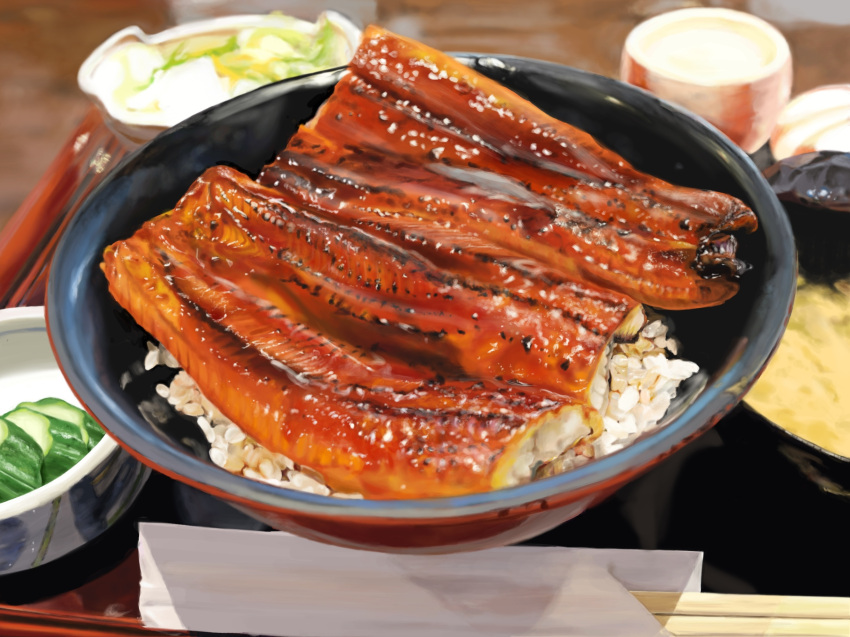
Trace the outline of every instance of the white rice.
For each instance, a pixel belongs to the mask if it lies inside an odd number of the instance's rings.
[[[592,442],[580,442],[544,464],[537,477],[560,473],[623,448],[642,434],[654,428],[668,410],[680,384],[699,370],[695,363],[670,357],[678,353],[678,343],[668,336],[668,326],[660,319],[646,323],[635,342],[611,344],[591,386],[589,403],[603,415],[603,432]],[[360,494],[334,492],[325,485],[320,473],[312,468],[298,465],[287,457],[264,448],[228,419],[202,394],[193,380],[185,371],[180,370],[169,385],[158,384],[155,391],[181,413],[194,417],[210,445],[209,457],[212,462],[235,474],[284,488],[343,498],[363,498]],[[147,371],[158,365],[179,368],[179,364],[167,350],[149,342],[144,364]],[[540,464],[540,458],[532,454],[527,467],[519,470],[518,479],[528,479]],[[562,437],[575,440],[574,423],[564,422]]]
[[[669,408],[680,384],[699,371],[698,365],[690,361],[673,358],[679,350],[679,343],[668,335],[668,327],[660,318],[645,324],[634,342],[611,344],[591,386],[590,402],[603,416],[603,432],[590,444],[581,443],[567,450],[544,468],[539,475],[545,476],[563,472],[599,457],[612,453],[625,447],[641,435],[655,428]]]

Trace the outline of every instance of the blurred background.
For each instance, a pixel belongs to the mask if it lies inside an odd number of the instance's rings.
[[[150,34],[177,23],[234,12],[249,13],[275,10],[312,20],[321,9],[334,8],[363,25],[374,22],[444,50],[506,53],[553,61],[616,77],[622,45],[630,28],[648,17],[672,9],[694,6],[722,6],[755,13],[777,26],[789,40],[795,65],[794,94],[824,84],[850,81],[850,49],[846,45],[850,31],[850,3],[833,0],[721,0],[710,1],[654,0],[471,0],[249,0],[236,3],[217,0],[0,0],[0,229],[5,224],[37,182],[85,114],[89,104],[76,85],[76,73],[83,59],[110,34],[134,23]]]

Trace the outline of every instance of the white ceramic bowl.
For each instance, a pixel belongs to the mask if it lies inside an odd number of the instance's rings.
[[[78,72],[78,85],[100,109],[111,129],[132,146],[148,141],[158,134],[194,113],[182,108],[175,111],[153,113],[132,111],[124,107],[113,97],[114,87],[103,81],[104,74],[98,73],[113,52],[132,43],[140,43],[153,46],[180,41],[190,37],[217,34],[245,28],[264,27],[275,27],[290,28],[311,34],[315,23],[277,14],[259,14],[255,15],[235,15],[185,23],[154,34],[147,34],[137,26],[130,26],[114,34],[97,47],[82,64]],[[354,23],[342,14],[332,11],[324,11],[317,20],[325,16],[342,37],[347,47],[346,62],[352,56],[359,43],[361,31]]]
[[[63,556],[91,541],[117,521],[137,497],[151,471],[118,446],[112,438],[105,436],[79,463],[49,483],[22,496],[0,503],[0,575],[33,568]],[[80,406],[56,363],[48,338],[43,307],[0,309],[0,414],[6,413],[23,401],[34,401],[46,397],[56,397]]]

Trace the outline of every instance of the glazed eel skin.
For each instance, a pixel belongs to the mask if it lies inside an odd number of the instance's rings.
[[[508,90],[441,53],[372,26],[332,96],[256,180],[223,165],[206,170],[174,208],[148,222],[131,237],[106,248],[102,265],[113,298],[173,354],[211,401],[259,443],[321,473],[332,489],[377,498],[439,497],[484,491],[526,481],[535,469],[528,460],[548,462],[570,446],[589,442],[602,431],[601,417],[588,403],[590,386],[613,339],[631,339],[644,322],[643,303],[668,310],[720,304],[735,293],[740,272],[733,233],[755,230],[755,216],[743,203],[727,195],[676,187],[641,173],[581,131],[549,117]],[[558,442],[558,449],[538,448],[538,435]]]
[[[365,204],[398,213],[400,206],[415,216],[449,215],[454,225],[479,224],[475,233],[487,233],[489,240],[660,309],[685,309],[722,304],[738,291],[737,277],[747,266],[737,259],[735,232],[753,232],[757,227],[757,217],[742,201],[725,194],[675,186],[638,171],[583,131],[550,117],[503,86],[440,52],[377,27],[368,27],[346,75],[312,120],[302,127],[276,161],[261,174],[259,181],[286,189],[285,175],[299,172],[325,173],[331,179],[358,183]],[[304,168],[304,155],[322,162]]]
[[[103,266],[112,295],[173,354],[212,402],[262,444],[322,473],[330,487],[376,498],[446,496],[510,485],[515,461],[533,432],[572,416],[580,423],[568,445],[601,433],[601,417],[581,399],[609,337],[638,305],[633,302],[612,313],[606,335],[583,328],[578,320],[528,302],[469,289],[424,261],[353,229],[332,224],[287,206],[268,189],[227,167],[209,168],[173,210],[150,221],[129,239],[118,242],[105,251]],[[567,341],[579,357],[574,364],[559,366],[561,391],[545,389],[556,384],[537,369]],[[534,338],[551,346],[532,346],[518,337],[521,329],[535,330]],[[538,386],[519,380],[529,374],[542,378]]]

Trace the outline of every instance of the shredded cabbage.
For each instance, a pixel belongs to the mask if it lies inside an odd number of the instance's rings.
[[[348,62],[348,42],[345,36],[324,14],[314,25],[281,15],[284,25],[242,28],[235,32],[197,36],[162,45],[130,44],[116,51],[109,65],[114,100],[127,112],[146,113],[164,112],[183,99],[187,108],[178,108],[173,124],[192,112],[273,82],[342,65]],[[205,70],[187,83],[187,76],[201,69]],[[207,70],[210,64],[214,73]]]

